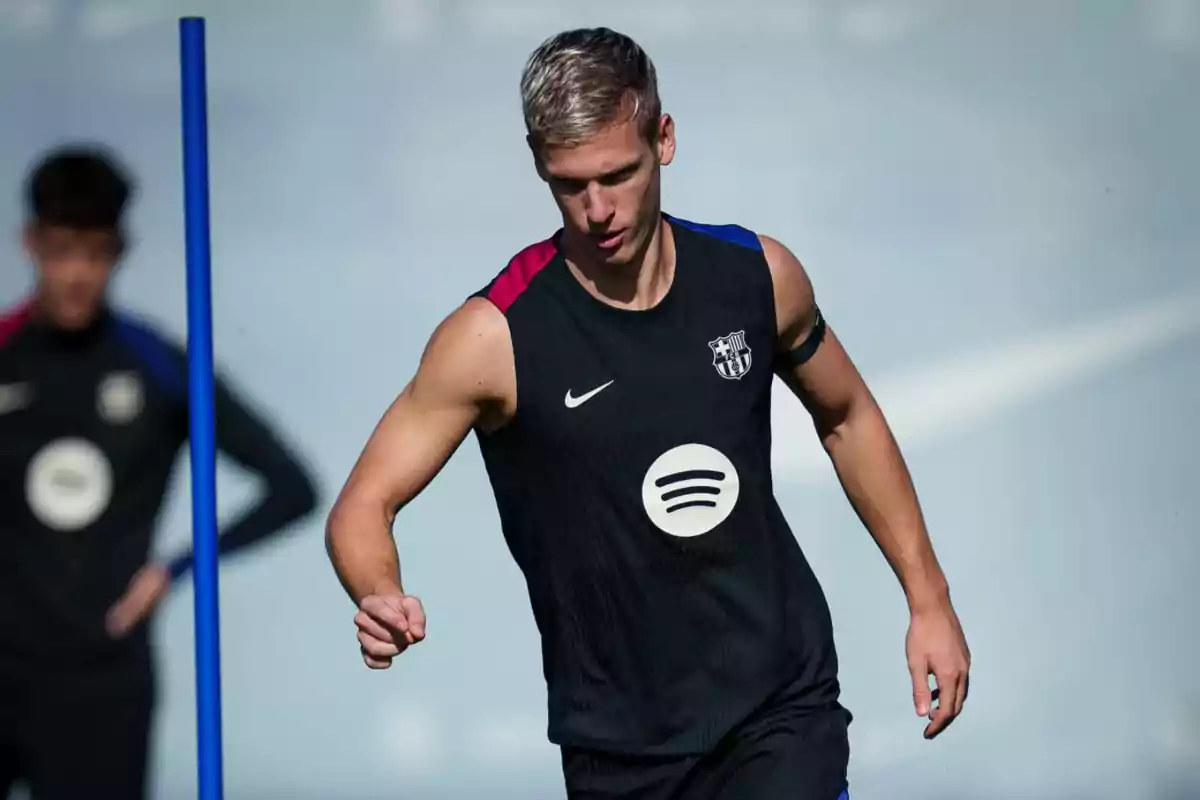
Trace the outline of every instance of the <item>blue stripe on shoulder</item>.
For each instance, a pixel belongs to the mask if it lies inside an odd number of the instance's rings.
[[[155,331],[145,323],[123,315],[115,315],[117,337],[139,358],[150,375],[168,395],[176,399],[186,398],[186,367],[171,346]]]
[[[762,251],[762,245],[757,235],[752,231],[740,226],[731,224],[723,225],[713,225],[693,222],[667,215],[667,219],[672,223],[693,231],[756,251]]]

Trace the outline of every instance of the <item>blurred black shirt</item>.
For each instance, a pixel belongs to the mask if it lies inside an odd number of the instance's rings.
[[[27,305],[0,316],[0,667],[26,669],[67,659],[76,664],[148,655],[145,624],[117,642],[105,630],[105,616],[136,572],[150,560],[154,528],[179,451],[189,435],[186,353],[145,323],[108,309],[89,329],[67,333],[42,324]],[[311,512],[316,503],[311,477],[265,422],[218,377],[214,391],[218,449],[264,480],[262,500],[222,532],[219,549],[223,555],[253,544]],[[190,570],[190,553],[171,561],[171,573],[177,580]]]

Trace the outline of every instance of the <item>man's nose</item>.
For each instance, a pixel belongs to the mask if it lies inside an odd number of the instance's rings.
[[[585,209],[589,225],[596,227],[603,227],[612,217],[615,209],[613,204],[608,197],[606,191],[597,184],[593,183],[587,189],[585,195]]]

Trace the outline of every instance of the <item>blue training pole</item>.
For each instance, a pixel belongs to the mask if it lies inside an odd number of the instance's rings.
[[[215,419],[213,397],[213,363],[205,57],[205,24],[202,18],[181,18],[180,23],[182,122],[185,212],[188,326],[188,385],[193,517],[193,562],[195,593],[195,640],[199,800],[222,800],[222,748],[217,547]]]

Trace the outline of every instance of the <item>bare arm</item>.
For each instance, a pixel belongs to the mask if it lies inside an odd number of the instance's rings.
[[[911,477],[880,408],[834,333],[826,327],[825,338],[816,349],[801,347],[808,359],[794,364],[782,357],[779,374],[809,411],[850,502],[897,575],[909,604],[911,619],[905,642],[916,713],[930,720],[923,733],[929,740],[939,735],[960,714],[967,695],[970,654],[941,569],[928,536]],[[779,353],[781,357],[809,341],[820,317],[810,280],[796,257],[778,242],[762,236],[775,290]],[[938,687],[931,692],[928,679],[932,673]]]
[[[825,340],[806,363],[780,368],[779,375],[810,412],[821,440],[832,461],[851,504],[898,577],[912,611],[948,601],[947,582],[934,553],[909,472],[883,414],[852,361],[831,329],[827,329]],[[802,345],[814,328],[817,311],[812,284],[798,259],[779,242],[762,236],[775,287],[780,354]]]
[[[415,376],[387,411],[372,434],[329,515],[326,530],[326,547],[340,581],[357,606],[369,595],[403,593],[397,551],[391,528],[397,515],[437,475],[473,426],[495,427],[511,412],[515,398],[515,377],[509,333],[502,314],[484,299],[471,299],[442,322],[429,341]]]

